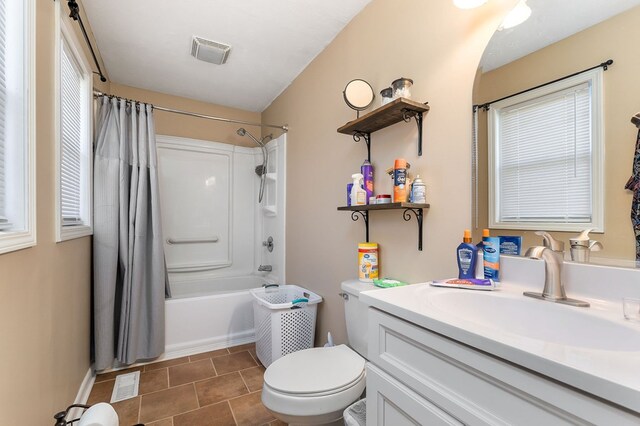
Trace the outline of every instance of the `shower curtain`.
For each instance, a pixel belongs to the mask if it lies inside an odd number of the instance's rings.
[[[115,359],[123,364],[130,364],[140,360],[154,358],[164,352],[165,323],[164,312],[166,278],[161,227],[154,120],[151,105],[132,103],[104,96],[99,99],[94,166],[94,225],[93,250],[94,340],[95,366],[97,370],[113,367]]]

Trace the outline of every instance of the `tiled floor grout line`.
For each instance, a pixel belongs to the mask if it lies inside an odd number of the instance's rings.
[[[141,423],[140,419],[141,415],[142,403],[142,395],[139,396],[138,414],[137,419],[137,423],[139,424]]]
[[[251,392],[251,391],[248,386],[241,372],[242,371],[238,371],[239,374],[243,383],[245,386],[245,387],[250,394]]]
[[[237,420],[233,409],[232,408],[230,402],[229,404],[229,400],[224,401],[226,402],[232,415],[232,417],[234,421],[235,425],[238,425],[238,421]]]
[[[215,368],[215,363],[213,362],[213,358],[209,358],[211,362],[213,369],[216,375],[216,377],[220,376],[217,371],[216,366]]]

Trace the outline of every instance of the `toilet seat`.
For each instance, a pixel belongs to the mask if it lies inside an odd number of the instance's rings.
[[[359,398],[366,386],[365,359],[345,345],[331,347],[308,349],[290,354],[276,361],[268,367],[264,375],[264,382],[262,394],[262,403],[272,412],[279,414],[279,418],[294,422],[292,416],[301,416],[311,421],[311,417],[320,418],[330,421],[340,418],[344,409]]]
[[[264,375],[264,382],[271,388],[282,393],[298,395],[320,395],[336,393],[351,386],[360,380],[365,368],[365,359],[344,344],[331,347],[308,349],[292,353],[275,361],[266,371]]]

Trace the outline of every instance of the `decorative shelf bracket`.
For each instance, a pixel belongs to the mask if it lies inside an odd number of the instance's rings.
[[[351,214],[351,218],[354,222],[359,220],[358,214],[362,217],[365,224],[366,236],[366,242],[369,242],[369,212],[367,211],[352,211]]]
[[[411,213],[414,214],[418,223],[418,250],[422,252],[423,234],[423,209],[406,208],[403,213],[403,219],[408,222],[411,218]]]
[[[371,162],[371,134],[366,132],[362,132],[356,131],[353,134],[353,138],[355,142],[360,142],[363,138],[365,142],[367,147],[367,160]]]
[[[418,131],[418,142],[417,140],[418,148],[418,155],[422,157],[422,141],[423,119],[423,112],[420,112],[408,109],[403,109],[402,112],[404,122],[409,122],[413,116],[415,120],[417,125]]]

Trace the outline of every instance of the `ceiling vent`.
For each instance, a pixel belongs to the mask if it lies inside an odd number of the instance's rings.
[[[192,44],[191,55],[200,60],[211,63],[221,65],[227,61],[231,48],[231,46],[221,43],[209,40],[194,36]]]

